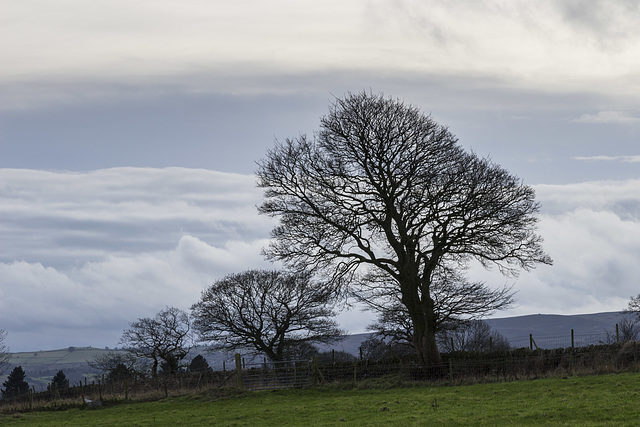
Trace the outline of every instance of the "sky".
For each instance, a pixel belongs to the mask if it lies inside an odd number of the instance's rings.
[[[640,293],[640,31],[640,5],[634,0],[472,0],[452,2],[429,0],[270,1],[62,0],[0,0],[0,323],[12,351],[44,350],[74,346],[115,347],[128,323],[172,305],[187,311],[207,286],[225,275],[253,268],[274,268],[259,255],[275,222],[256,213],[263,194],[255,185],[256,164],[276,140],[313,133],[334,98],[364,90],[405,100],[448,127],[464,147],[505,167],[535,189],[541,206],[539,232],[554,263],[510,278],[474,267],[469,276],[495,286],[514,285],[518,304],[494,316],[592,313],[625,309],[630,296]],[[340,324],[351,333],[364,332],[373,314],[352,310],[339,315]]]

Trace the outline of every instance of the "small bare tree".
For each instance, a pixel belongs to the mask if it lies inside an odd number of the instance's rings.
[[[188,354],[192,344],[191,329],[191,323],[187,313],[175,307],[169,307],[157,313],[154,318],[140,318],[134,322],[130,323],[130,328],[124,331],[120,341],[127,349],[140,357],[146,357],[152,360],[152,376],[156,377],[160,362],[165,361],[171,373],[177,371],[183,358]]]
[[[632,296],[628,304],[628,308],[624,311],[627,313],[631,313],[637,315],[640,320],[640,294],[636,295],[638,296]]]
[[[343,335],[332,318],[335,314],[332,309],[337,298],[332,287],[320,282],[313,281],[311,275],[305,272],[297,273],[257,270],[250,270],[242,273],[232,274],[216,282],[202,293],[201,300],[192,306],[194,325],[202,341],[209,342],[217,349],[233,350],[251,348],[275,361],[283,359],[304,343],[327,343],[332,342]]]
[[[496,331],[491,329],[489,324],[481,320],[471,320],[462,322],[454,329],[446,330],[441,331],[438,335],[439,346],[446,352],[457,351],[468,351],[483,352],[497,350],[508,350],[510,346],[508,341],[503,335]]]
[[[8,365],[9,355],[9,349],[5,342],[7,334],[4,330],[0,329],[0,375],[2,374]]]
[[[87,362],[89,366],[100,371],[107,376],[107,381],[118,381],[132,377],[136,374],[144,372],[148,367],[143,363],[148,359],[142,359],[132,352],[122,351],[111,351],[107,353],[97,355],[92,359]]]

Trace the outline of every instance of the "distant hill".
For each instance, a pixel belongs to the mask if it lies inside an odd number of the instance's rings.
[[[21,365],[26,375],[26,381],[37,390],[44,390],[58,371],[62,369],[71,384],[76,384],[86,378],[99,372],[88,366],[87,361],[92,360],[95,356],[108,353],[110,350],[87,347],[71,347],[64,349],[45,351],[12,353],[8,362],[10,366],[4,376],[0,378],[0,383],[4,382],[11,369]]]
[[[504,318],[486,319],[492,328],[505,336],[513,347],[528,347],[530,333],[537,345],[542,348],[570,347],[571,343],[571,330],[574,330],[575,345],[595,344],[606,341],[608,332],[611,338],[615,338],[615,329],[622,319],[631,315],[620,312],[606,312],[602,313],[575,315],[562,315],[540,314]]]
[[[603,313],[576,315],[559,315],[539,314],[486,320],[494,330],[505,336],[513,347],[529,347],[529,337],[531,333],[537,347],[544,348],[570,347],[571,343],[571,330],[574,330],[575,345],[596,344],[615,337],[615,327],[626,315],[620,312],[607,312]],[[47,351],[12,353],[9,362],[10,368],[0,380],[1,384],[14,366],[22,366],[27,376],[27,382],[38,390],[44,389],[58,371],[62,369],[73,384],[99,373],[88,366],[87,362],[97,356],[113,350],[84,347],[71,347],[64,349]],[[233,368],[233,354],[222,352],[208,352],[205,347],[195,347],[186,359],[190,359],[199,354],[203,355],[213,369],[220,370],[225,366],[227,370]],[[341,341],[332,345],[319,346],[320,351],[343,351],[358,357],[360,347],[363,341],[370,337],[370,333],[348,335]],[[247,364],[255,358],[247,355]],[[254,359],[260,361],[260,356]]]

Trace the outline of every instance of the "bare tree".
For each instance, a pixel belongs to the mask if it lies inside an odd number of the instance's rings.
[[[615,330],[607,331],[604,333],[606,334],[604,342],[608,344],[612,344],[620,342],[636,341],[640,336],[640,318],[633,316],[632,317],[626,316],[618,320],[617,326]],[[632,312],[625,310],[627,314]]]
[[[431,285],[431,297],[434,302],[435,324],[436,334],[453,330],[473,320],[478,320],[512,304],[513,300],[513,294],[510,287],[505,286],[493,290],[481,282],[470,282],[456,270],[443,268],[439,268],[434,274]],[[402,304],[400,297],[402,293],[396,282],[389,282],[381,283],[369,282],[360,285],[357,297],[371,308],[379,313],[377,320],[367,328],[390,344],[413,343],[413,325],[410,315],[406,306]]]
[[[279,260],[294,268],[305,267],[328,272],[337,283],[351,283],[357,293],[359,284],[368,283],[367,275],[382,276],[396,285],[398,299],[407,309],[413,328],[413,342],[420,359],[425,364],[439,363],[441,359],[436,342],[438,315],[433,289],[434,277],[443,266],[465,269],[473,258],[486,267],[496,266],[505,275],[516,275],[520,269],[529,269],[540,263],[551,264],[551,259],[542,250],[540,237],[536,232],[538,205],[534,199],[534,191],[501,167],[462,148],[449,130],[415,108],[400,101],[363,92],[336,99],[327,115],[321,119],[319,132],[311,138],[304,135],[278,143],[258,165],[258,185],[265,189],[265,199],[259,209],[261,213],[280,218],[280,224],[272,230],[273,243],[264,251],[271,260]]]
[[[100,371],[107,376],[107,381],[118,380],[126,378],[133,377],[134,374],[144,372],[147,368],[140,362],[147,359],[141,359],[134,353],[127,351],[111,351],[107,353],[97,355],[87,362],[89,366]]]
[[[0,375],[2,374],[8,365],[9,355],[9,349],[5,342],[7,334],[4,330],[0,329]]]
[[[266,355],[272,360],[282,360],[292,351],[305,343],[329,343],[340,337],[342,333],[332,318],[335,314],[332,309],[337,298],[331,286],[313,281],[310,273],[293,273],[276,271],[250,270],[242,273],[232,274],[216,282],[202,293],[201,300],[192,307],[195,328],[203,341],[211,342],[214,348],[230,350],[251,348]]]
[[[152,359],[152,375],[156,377],[160,361],[165,361],[172,373],[179,369],[181,360],[188,354],[191,346],[191,323],[187,313],[175,307],[168,307],[157,313],[154,318],[141,318],[134,322],[130,323],[130,328],[124,331],[120,341],[127,349],[140,357],[146,357]]]
[[[438,334],[438,340],[443,351],[468,351],[483,352],[495,350],[508,350],[510,346],[508,341],[503,335],[496,331],[491,329],[489,324],[481,320],[471,320],[459,323],[455,329],[443,330]]]
[[[625,313],[629,313],[637,315],[640,320],[640,294],[636,295],[638,296],[633,296],[631,297],[626,310],[624,310]]]

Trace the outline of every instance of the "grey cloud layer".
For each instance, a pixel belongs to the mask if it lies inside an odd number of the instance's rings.
[[[252,267],[270,267],[259,255],[274,222],[257,214],[255,207],[262,198],[253,176],[180,168],[157,169],[119,168],[82,173],[0,169],[0,300],[0,327],[9,332],[9,343],[14,350],[33,350],[79,345],[114,346],[127,323],[137,318],[151,315],[166,305],[188,308],[215,278]],[[567,314],[624,309],[629,296],[638,292],[636,279],[640,274],[640,180],[535,186],[542,208],[540,227],[548,253],[554,258],[555,265],[523,273],[515,283],[519,306],[506,314],[552,313]],[[362,332],[372,316],[352,311],[341,315],[340,321],[353,332]],[[473,268],[471,278],[500,286],[506,280],[494,273]]]
[[[57,259],[59,250],[73,252],[80,261],[93,258],[101,253],[129,253],[168,248],[176,244],[181,236],[192,234],[212,244],[226,239],[249,240],[267,229],[267,219],[257,216],[254,205],[261,195],[250,176],[180,168],[156,169],[117,168],[84,173],[61,173],[41,171],[4,169],[0,175],[0,193],[2,197],[0,229],[3,235],[22,236],[10,246],[0,248],[0,260],[22,259],[54,264],[47,256]]]
[[[255,208],[261,194],[255,186],[253,176],[180,168],[156,169],[119,168],[79,173],[0,169],[0,273],[0,326],[11,332],[10,341],[15,350],[37,345],[48,347],[91,344],[114,345],[127,322],[153,313],[166,304],[187,308],[198,299],[200,291],[215,279],[231,272],[268,265],[260,255],[272,224],[269,219],[258,215]]]

